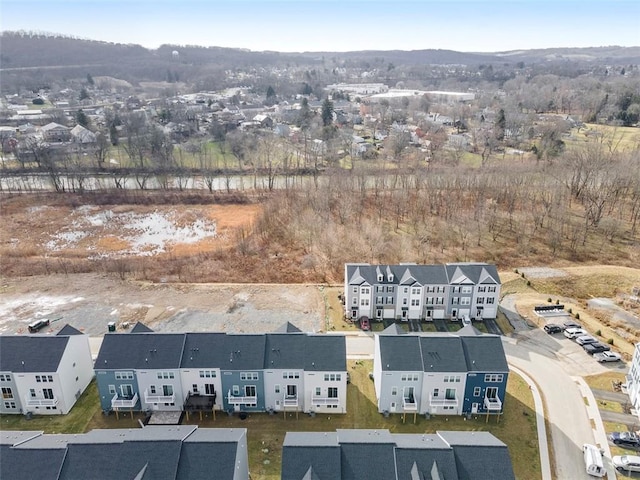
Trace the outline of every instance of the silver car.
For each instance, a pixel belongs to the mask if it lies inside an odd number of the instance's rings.
[[[594,353],[593,356],[598,362],[616,362],[621,360],[621,355],[615,352],[605,351],[597,353]]]
[[[640,456],[624,455],[622,456],[615,456],[612,458],[612,462],[615,468],[620,471],[633,472],[640,472]]]

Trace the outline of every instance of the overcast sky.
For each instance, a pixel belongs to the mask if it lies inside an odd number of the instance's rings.
[[[0,0],[0,26],[2,30],[25,30],[58,33],[111,42],[140,44],[151,49],[163,44],[215,46],[294,52],[315,51],[448,49],[466,52],[484,52],[555,47],[640,46],[640,0],[502,0],[492,1],[470,0],[287,0]]]

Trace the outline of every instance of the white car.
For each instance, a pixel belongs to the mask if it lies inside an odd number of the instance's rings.
[[[614,466],[618,471],[635,472],[640,472],[640,456],[625,455],[621,456],[615,456],[611,459]]]
[[[582,335],[575,338],[576,343],[583,345],[590,343],[594,343],[597,342],[597,339],[590,335]]]
[[[593,357],[599,362],[614,362],[619,361],[621,360],[621,356],[619,353],[607,351],[602,352],[593,354]]]
[[[568,338],[569,338],[573,339],[580,336],[588,335],[588,332],[587,332],[581,328],[566,328],[563,333]]]

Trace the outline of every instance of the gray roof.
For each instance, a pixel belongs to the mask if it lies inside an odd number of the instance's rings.
[[[56,335],[62,336],[64,335],[68,336],[75,335],[81,335],[84,333],[68,324],[65,324],[61,329]]]
[[[153,332],[153,330],[141,322],[137,322],[133,327],[130,332],[133,333],[148,333]]]
[[[463,263],[440,265],[422,265],[414,264],[384,265],[354,264],[346,264],[347,284],[358,285],[365,283],[372,284],[390,284],[411,285],[415,283],[422,285],[447,285],[453,283],[459,283],[460,277],[465,277],[473,284],[499,284],[500,280],[495,265],[483,263]],[[382,282],[378,281],[379,274],[383,277]],[[391,281],[389,273],[393,275]]]
[[[346,339],[344,335],[336,335],[318,334],[316,335],[308,334],[305,340],[305,360],[304,367],[305,371],[347,371],[346,350]]]
[[[154,369],[179,369],[185,338],[185,334],[155,333],[106,333],[104,337],[98,356],[95,362],[95,369],[139,369],[143,368]]]
[[[221,362],[215,365],[225,370],[246,370],[263,369],[265,354],[265,335],[259,334],[226,334],[224,339]]]
[[[202,368],[222,366],[223,362],[228,362],[229,354],[229,348],[226,343],[226,333],[187,333],[180,363],[181,368]]]
[[[292,333],[301,332],[301,331],[298,327],[287,321],[285,323],[275,330],[275,333]]]
[[[58,480],[58,473],[66,452],[65,448],[55,449],[28,449],[13,448],[3,445],[0,448],[0,478],[4,479],[19,480]]]
[[[423,479],[442,478],[449,480],[468,480],[480,478],[514,480],[513,468],[506,445],[488,432],[438,432],[434,434],[392,434],[387,429],[375,430],[338,430],[337,434],[317,432],[288,432],[283,445],[282,480],[303,480],[307,478],[316,478],[320,480],[383,479],[387,480],[419,478]],[[431,476],[437,471],[438,477]]]
[[[69,338],[68,336],[22,335],[0,335],[0,371],[9,372],[56,372],[63,354],[67,346]]]
[[[421,371],[426,372],[508,372],[508,367],[501,338],[495,335],[482,334],[476,330],[461,329],[462,335],[455,333],[408,333],[404,335],[386,334],[379,334],[380,359],[382,371],[411,372]]]
[[[305,353],[307,336],[303,334],[266,334],[266,342],[264,368],[272,369],[303,369],[305,364]]]

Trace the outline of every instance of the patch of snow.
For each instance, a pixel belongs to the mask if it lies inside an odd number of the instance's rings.
[[[45,247],[51,251],[58,251],[64,248],[70,247],[76,245],[79,241],[88,236],[87,232],[80,231],[76,231],[62,232],[53,235],[53,239],[46,243]]]
[[[519,268],[518,271],[525,274],[526,277],[535,278],[543,278],[560,277],[564,277],[568,275],[567,273],[561,270],[556,269],[547,267],[527,267],[523,268]]]

